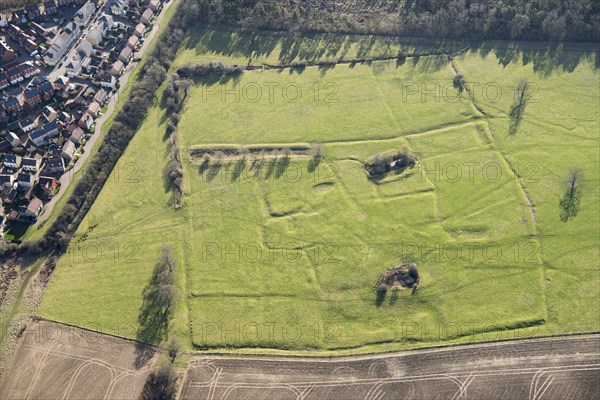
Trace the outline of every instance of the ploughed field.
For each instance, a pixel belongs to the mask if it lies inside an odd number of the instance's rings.
[[[401,50],[422,57],[299,68],[257,69],[230,78],[195,77],[178,128],[184,176],[183,207],[173,209],[163,176],[169,148],[164,134],[170,116],[158,101],[127,149],[55,271],[37,313],[48,318],[134,338],[138,336],[144,289],[150,279],[162,243],[169,243],[179,261],[177,284],[183,294],[169,328],[171,333],[188,339],[189,348],[254,348],[351,352],[409,348],[432,344],[490,340],[568,332],[598,330],[598,172],[599,76],[592,46],[564,44],[564,48],[550,48],[545,44],[495,42],[473,43],[450,62],[446,55],[467,47],[465,43],[338,35],[287,36],[274,33],[251,34],[224,28],[204,28],[190,34],[180,50],[172,71],[187,63],[218,60],[224,63],[287,64],[295,61],[384,56],[392,58]],[[415,261],[421,276],[416,294],[406,288],[377,295],[374,287],[384,270]],[[374,177],[363,168],[379,153],[394,153],[403,148],[419,158],[415,167]],[[563,223],[558,202],[565,192],[565,180],[572,167],[585,171],[579,183],[581,203],[576,217]],[[517,83],[525,77],[532,84],[528,103],[516,132],[509,133]],[[468,86],[462,91],[452,83],[457,72],[463,74]],[[317,160],[310,155],[319,143],[324,156]],[[236,156],[241,148],[253,148],[246,157]],[[207,163],[194,154],[214,153]]]

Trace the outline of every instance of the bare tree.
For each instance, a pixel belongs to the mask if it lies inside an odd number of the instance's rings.
[[[171,337],[166,344],[165,347],[169,360],[170,360],[172,364],[176,358],[180,355],[183,354],[183,345],[180,340],[174,337]]]
[[[529,98],[530,94],[531,86],[527,78],[522,78],[524,79],[519,80],[515,94],[515,100],[509,111],[510,122],[509,129],[509,134],[515,134],[520,126]]]
[[[566,187],[565,192],[559,203],[560,211],[560,217],[561,221],[566,222],[576,217],[580,209],[581,195],[580,183],[583,178],[584,174],[581,169],[573,168],[569,172],[566,179]]]

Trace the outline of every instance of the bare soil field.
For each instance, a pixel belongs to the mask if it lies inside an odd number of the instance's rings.
[[[37,322],[31,324],[23,334],[23,338],[12,362],[0,384],[0,396],[3,400],[22,399],[135,399],[139,397],[147,375],[157,356],[152,348],[129,341],[80,329],[43,322]]]
[[[365,399],[369,400],[402,399],[589,399],[600,398],[600,335],[589,336],[531,340],[420,351],[363,357],[311,360],[301,359],[198,357],[191,359],[180,399],[233,399],[238,400],[261,399]]]

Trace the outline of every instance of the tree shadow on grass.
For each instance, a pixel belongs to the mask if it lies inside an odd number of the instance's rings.
[[[387,290],[379,290],[379,288],[376,292],[375,306],[379,307],[383,304],[386,298],[387,294]]]
[[[154,353],[153,349],[144,343],[159,343],[167,337],[168,329],[168,314],[164,313],[158,302],[158,291],[155,286],[156,275],[155,274],[142,291],[143,301],[138,317],[139,328],[136,337],[139,342],[145,342],[136,344],[136,359],[135,364],[137,368],[141,367],[151,358]]]

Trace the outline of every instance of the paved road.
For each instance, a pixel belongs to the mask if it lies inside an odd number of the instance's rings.
[[[579,400],[600,398],[600,334],[548,339],[538,339],[371,356],[322,360],[265,358],[195,357],[190,363],[180,399],[298,399],[309,400],[323,399],[364,400],[405,399],[575,399]]]
[[[45,211],[38,219],[37,226],[49,218],[55,205],[65,192],[70,183],[74,180],[75,175],[81,168],[84,164],[86,160],[91,154],[96,142],[101,136],[103,124],[112,116],[119,98],[120,89],[116,94],[110,97],[105,113],[96,120],[95,132],[84,146],[85,151],[79,158],[72,169],[62,175],[60,179],[61,189],[57,195],[49,202],[45,206]],[[164,4],[162,11],[157,17],[150,32],[146,37],[144,43],[135,56],[140,58],[145,52],[159,30],[159,26],[167,10],[175,2],[171,1]],[[126,72],[119,78],[120,87],[124,88],[136,66],[138,62],[131,62],[126,68]],[[64,67],[59,70],[55,70],[52,76],[58,77],[64,74]]]

